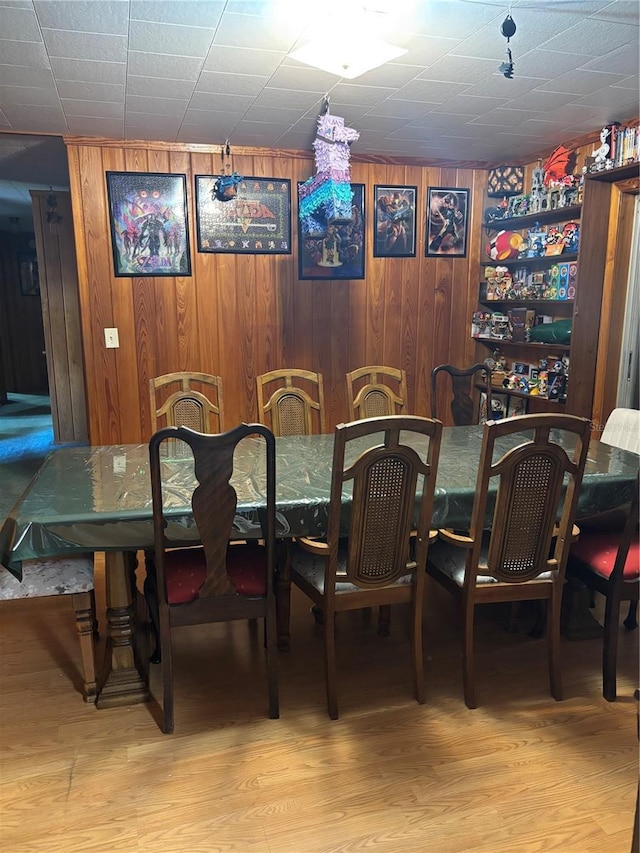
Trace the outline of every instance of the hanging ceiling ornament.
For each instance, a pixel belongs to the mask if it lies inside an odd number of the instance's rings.
[[[507,15],[501,26],[501,34],[507,39],[507,43],[505,55],[505,59],[501,64],[498,69],[507,79],[513,79],[514,73],[514,65],[511,52],[509,45],[510,39],[516,32],[516,25],[512,18],[509,10]]]
[[[217,200],[223,202],[229,201],[236,197],[237,193],[237,185],[244,179],[238,173],[232,170],[230,145],[227,139],[221,150],[221,157],[223,165],[222,169],[222,173],[216,180],[212,190],[212,200]]]
[[[305,236],[324,232],[329,223],[350,221],[352,214],[351,206],[353,195],[350,182],[350,145],[359,138],[359,134],[355,129],[344,126],[344,118],[331,115],[329,109],[329,99],[326,94],[318,117],[316,137],[313,144],[315,154],[316,174],[299,186],[299,216],[302,232]]]

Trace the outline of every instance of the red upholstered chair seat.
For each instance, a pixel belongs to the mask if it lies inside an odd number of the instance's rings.
[[[615,532],[592,532],[582,533],[578,541],[571,546],[571,555],[589,566],[591,570],[606,579],[610,577],[616,558],[621,535],[620,531]],[[640,574],[640,543],[636,538],[630,545],[623,571],[624,581],[630,581],[636,579]]]
[[[199,548],[169,550],[165,556],[165,575],[168,601],[170,605],[184,604],[195,600],[206,576],[206,567],[203,549]],[[238,594],[247,597],[258,597],[267,595],[267,564],[266,549],[260,546],[246,545],[230,545],[227,554],[227,574],[234,585]]]

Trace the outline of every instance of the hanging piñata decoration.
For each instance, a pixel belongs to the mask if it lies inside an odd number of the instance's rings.
[[[327,97],[325,99],[322,112],[318,119],[318,130],[313,144],[317,174],[299,186],[299,216],[302,233],[306,236],[320,233],[326,230],[327,225],[333,222],[342,222],[351,220],[353,193],[351,189],[349,160],[350,156],[349,144],[359,139],[359,133],[354,129],[345,127],[343,118],[329,114]]]
[[[221,155],[223,166],[222,173],[216,180],[212,190],[212,200],[217,200],[223,202],[229,201],[236,197],[237,193],[237,185],[244,179],[238,173],[232,170],[231,159],[231,151],[229,141],[227,140],[222,148]]]

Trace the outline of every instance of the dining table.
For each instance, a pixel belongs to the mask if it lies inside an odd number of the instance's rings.
[[[145,701],[149,696],[146,660],[142,661],[135,640],[137,592],[135,578],[136,554],[154,549],[148,444],[98,446],[61,446],[50,453],[0,528],[0,563],[20,579],[22,560],[86,552],[105,552],[106,617],[107,631],[105,662],[97,707],[109,707]],[[277,537],[321,536],[326,532],[334,440],[333,434],[276,437],[276,515]],[[443,431],[431,526],[465,528],[471,517],[484,426],[445,427]],[[577,520],[624,505],[630,499],[640,460],[639,455],[591,440],[578,505]],[[198,544],[199,540],[190,501],[195,482],[193,461],[183,442],[170,440],[162,452],[163,499],[169,519],[166,534],[170,545]],[[237,493],[237,506],[231,538],[248,539],[262,537],[260,518],[265,492],[264,453],[258,451],[260,437],[243,440],[236,452],[232,482]],[[504,452],[524,440],[521,433],[497,441],[496,453]],[[350,450],[354,457],[375,439],[367,438],[354,443]],[[568,449],[575,438],[558,436]],[[413,439],[420,453],[420,442],[424,439]]]

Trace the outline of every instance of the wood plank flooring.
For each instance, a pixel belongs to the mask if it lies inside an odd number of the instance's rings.
[[[176,734],[167,737],[159,731],[157,703],[100,711],[81,702],[78,654],[70,600],[63,598],[0,603],[0,849],[5,853],[354,853],[360,850],[411,853],[629,853],[638,774],[637,703],[632,694],[638,683],[638,634],[620,631],[619,701],[608,704],[601,696],[600,639],[563,641],[564,702],[553,701],[548,690],[545,642],[528,637],[525,612],[518,634],[507,633],[500,608],[485,609],[478,618],[479,709],[470,712],[463,704],[459,646],[452,602],[445,592],[429,585],[426,630],[428,704],[417,706],[411,692],[408,639],[402,611],[393,610],[391,638],[378,638],[376,615],[341,614],[338,620],[340,720],[333,722],[326,715],[320,630],[313,622],[306,599],[294,591],[291,652],[280,655],[281,719],[269,721],[260,630],[252,632],[247,623],[183,629],[176,644]],[[98,607],[104,608],[102,563],[98,560]]]

